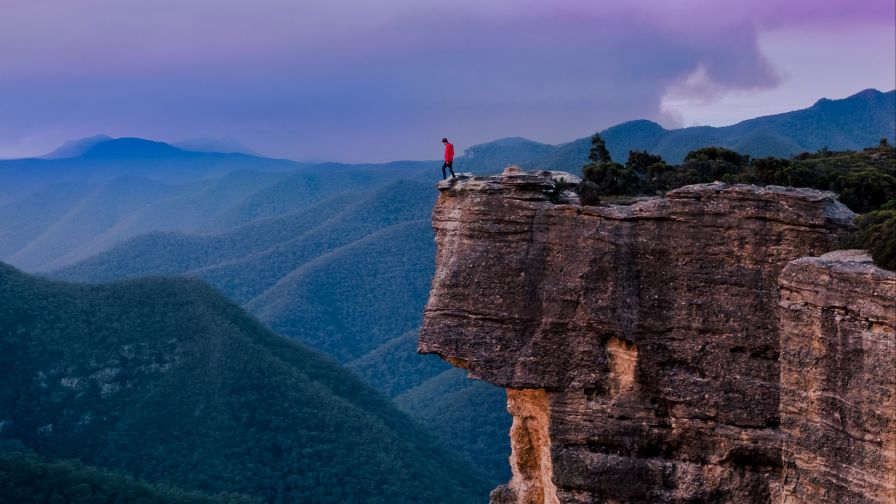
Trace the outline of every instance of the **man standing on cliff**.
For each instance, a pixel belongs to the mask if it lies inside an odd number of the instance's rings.
[[[444,159],[444,163],[442,167],[443,180],[447,178],[445,168],[448,168],[453,178],[455,178],[455,174],[453,170],[454,148],[447,138],[443,138],[442,142],[445,146]]]

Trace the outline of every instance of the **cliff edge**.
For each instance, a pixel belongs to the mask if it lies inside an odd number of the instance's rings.
[[[781,338],[779,326],[779,274],[791,260],[828,253],[852,226],[853,214],[830,193],[804,189],[717,184],[691,185],[625,206],[584,207],[556,181],[575,177],[557,172],[528,173],[511,167],[499,176],[462,178],[440,184],[441,194],[432,215],[437,244],[437,266],[419,340],[419,351],[437,354],[476,377],[508,389],[508,409],[512,415],[512,481],[492,492],[492,503],[689,502],[778,502],[785,495],[784,430],[781,425]]]

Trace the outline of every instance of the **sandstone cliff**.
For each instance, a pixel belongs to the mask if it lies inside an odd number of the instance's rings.
[[[781,426],[784,434],[785,486],[789,503],[821,504],[868,503],[896,504],[896,273],[875,267],[866,253],[858,251],[838,251],[816,258],[799,259],[790,263],[781,274]]]
[[[690,186],[625,206],[582,207],[572,195],[560,193],[550,174],[531,174],[510,168],[501,176],[462,179],[440,184],[441,195],[432,215],[438,248],[437,267],[419,341],[420,352],[437,354],[474,376],[508,389],[508,409],[515,418],[511,432],[513,481],[493,492],[492,503],[779,502],[784,496],[782,450],[779,321],[779,272],[793,259],[824,254],[850,228],[853,215],[830,194],[811,190],[713,184]]]

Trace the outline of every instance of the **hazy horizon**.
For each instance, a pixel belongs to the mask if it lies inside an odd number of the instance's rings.
[[[53,154],[55,150],[65,148],[69,144],[100,137],[108,137],[102,141],[120,140],[127,138],[135,138],[157,142],[163,142],[181,149],[189,151],[246,154],[263,157],[276,158],[265,153],[260,152],[236,138],[231,137],[215,138],[206,138],[198,137],[172,140],[138,137],[125,135],[117,137],[101,133],[84,137],[74,138],[66,140],[45,152],[38,152],[14,158],[6,158],[0,157],[0,160],[8,160],[38,158]],[[486,139],[473,142],[469,145],[460,146],[462,151],[470,147],[497,141],[508,138],[526,138],[515,135],[514,136]],[[281,157],[283,159],[300,162],[340,162],[339,160],[308,158],[301,159]],[[873,88],[866,88],[844,97],[821,97],[806,106],[795,110],[806,109],[819,100],[825,98],[835,100],[843,99]],[[379,162],[402,161],[425,161],[428,159],[422,158],[415,159],[407,158],[384,159]],[[710,125],[714,127],[721,127],[732,126],[744,121],[764,117],[763,116],[745,118],[737,122],[728,124]],[[581,138],[582,136],[547,145],[558,145]],[[611,126],[610,127],[632,121],[642,120],[645,118],[633,118]],[[773,112],[767,115],[775,115],[794,111],[793,110]],[[223,145],[232,145],[232,150],[217,148]],[[696,126],[711,126],[709,125],[684,125],[679,128],[684,128]],[[884,93],[896,92],[896,89],[884,91],[877,89],[875,90]],[[205,149],[199,144],[205,142],[211,146]],[[527,138],[526,139],[538,142],[538,139]],[[197,145],[184,145],[193,142]],[[439,156],[430,156],[434,160]]]

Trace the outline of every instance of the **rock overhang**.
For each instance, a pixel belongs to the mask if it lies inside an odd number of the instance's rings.
[[[640,198],[628,205],[582,206],[573,198],[555,199],[556,181],[567,176],[557,172],[526,172],[510,166],[502,175],[483,177],[462,176],[439,184],[441,194],[432,215],[439,247],[437,270],[425,316],[418,350],[454,360],[473,375],[501,386],[563,388],[573,377],[525,371],[546,360],[545,355],[527,355],[519,342],[534,343],[534,332],[569,330],[569,323],[603,334],[602,339],[641,326],[653,331],[669,330],[643,316],[643,300],[634,293],[646,288],[653,299],[666,299],[687,289],[685,275],[694,274],[691,283],[708,274],[730,283],[749,269],[755,276],[771,262],[783,267],[785,259],[828,252],[838,238],[852,229],[854,214],[831,193],[816,190],[713,183],[688,186],[671,191],[663,197]],[[625,286],[630,292],[615,292],[615,298],[595,305],[581,295],[610,286]],[[800,248],[800,233],[812,237]],[[552,355],[562,359],[562,351],[554,347]],[[690,303],[707,302],[699,297]]]

